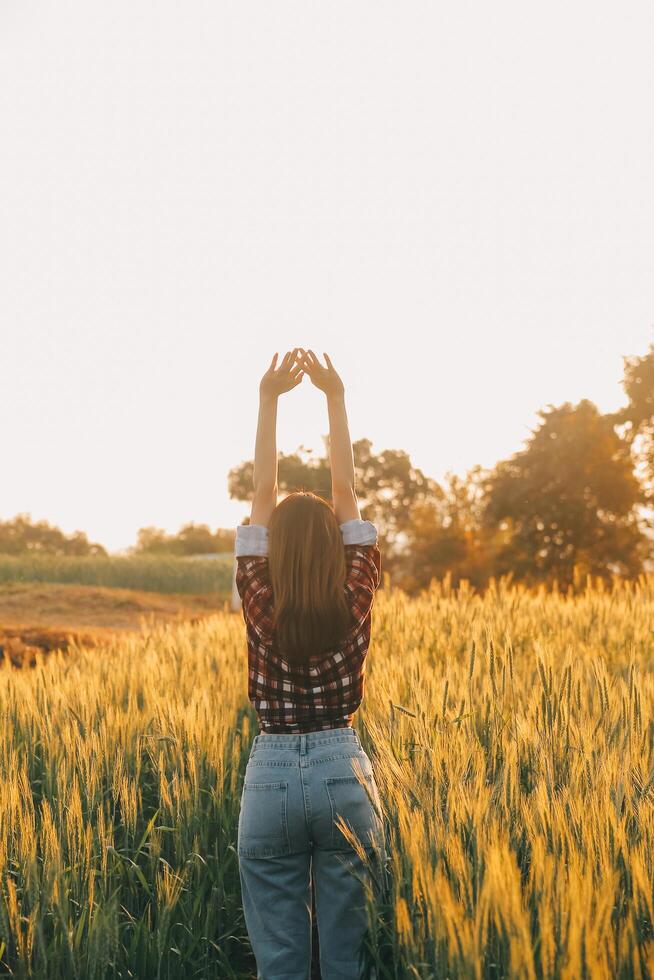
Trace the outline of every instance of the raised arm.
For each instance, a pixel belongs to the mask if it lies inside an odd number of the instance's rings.
[[[355,490],[355,478],[353,453],[345,405],[344,386],[328,355],[324,354],[327,367],[323,367],[313,351],[300,351],[299,362],[314,384],[326,393],[330,428],[329,446],[332,481],[332,497],[335,514],[339,523],[361,518]]]
[[[303,369],[296,362],[299,348],[285,354],[280,366],[276,368],[278,353],[274,354],[271,363],[260,384],[260,399],[256,439],[253,477],[254,493],[251,511],[250,524],[267,525],[277,503],[277,458],[276,435],[277,407],[279,395],[297,386],[302,381]]]

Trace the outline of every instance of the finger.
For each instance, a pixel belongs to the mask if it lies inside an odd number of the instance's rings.
[[[314,361],[314,366],[322,366],[319,360],[313,351],[313,350],[309,349],[308,353],[312,359],[313,363]]]
[[[329,356],[326,352],[322,352],[329,369],[334,370],[334,369],[333,365]]]
[[[274,370],[278,356],[278,355],[277,351],[273,356],[269,369],[270,370]]]
[[[301,357],[299,362],[304,370],[310,371],[309,372],[313,370],[313,364],[309,358],[307,354],[306,354]]]
[[[302,381],[303,375],[301,375],[295,380],[294,380],[291,386],[293,388],[300,384]]]
[[[280,371],[285,369],[289,366],[293,352],[289,351],[285,354],[280,366]]]
[[[291,372],[291,378],[295,379],[296,377],[301,376],[302,376],[303,372],[303,368],[300,366],[296,366]]]

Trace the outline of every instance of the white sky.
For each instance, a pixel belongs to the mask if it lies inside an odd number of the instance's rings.
[[[371,437],[375,449],[402,448],[433,477],[506,458],[521,447],[543,406],[590,397],[606,412],[622,404],[622,355],[643,354],[654,338],[653,9],[648,2],[453,3],[171,0],[4,0],[0,6],[0,216],[1,444],[0,519],[24,510],[117,549],[133,544],[139,526],[155,524],[174,531],[186,520],[236,524],[250,508],[227,500],[226,470],[253,454],[259,378],[275,350],[301,345],[329,352],[346,382],[352,437]],[[279,448],[320,447],[327,420],[322,397],[307,380],[280,405]]]

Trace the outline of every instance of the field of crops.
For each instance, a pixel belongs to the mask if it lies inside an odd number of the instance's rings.
[[[127,557],[20,556],[0,555],[0,582],[33,582],[56,583],[131,589],[155,592],[185,594],[204,594],[214,592],[228,595],[232,585],[233,558],[230,553],[217,558],[203,560],[163,556],[144,557],[131,556]]]
[[[654,578],[635,585],[588,589],[571,599],[499,584],[482,597],[441,584],[419,600],[382,590],[376,603],[364,705],[354,721],[376,771],[384,808],[390,861],[388,893],[371,911],[371,954],[382,978],[648,978],[654,976]],[[57,655],[31,670],[0,669],[0,976],[49,978],[249,978],[255,975],[240,907],[235,848],[240,790],[254,725],[246,694],[245,645],[241,617],[224,613],[197,625],[169,626],[115,640],[104,648]]]

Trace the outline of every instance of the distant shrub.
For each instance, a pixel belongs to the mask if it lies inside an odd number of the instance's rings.
[[[37,554],[42,555],[106,556],[106,550],[99,544],[90,542],[84,532],[77,531],[70,535],[66,535],[58,528],[45,521],[34,522],[29,514],[20,514],[8,521],[0,521],[0,554],[7,555]]]
[[[235,528],[223,529],[219,528],[213,533],[207,525],[190,523],[185,525],[175,535],[169,535],[162,529],[154,527],[147,527],[139,530],[137,544],[132,552],[139,555],[170,555],[185,556],[221,553],[232,553],[234,549],[235,535]]]

